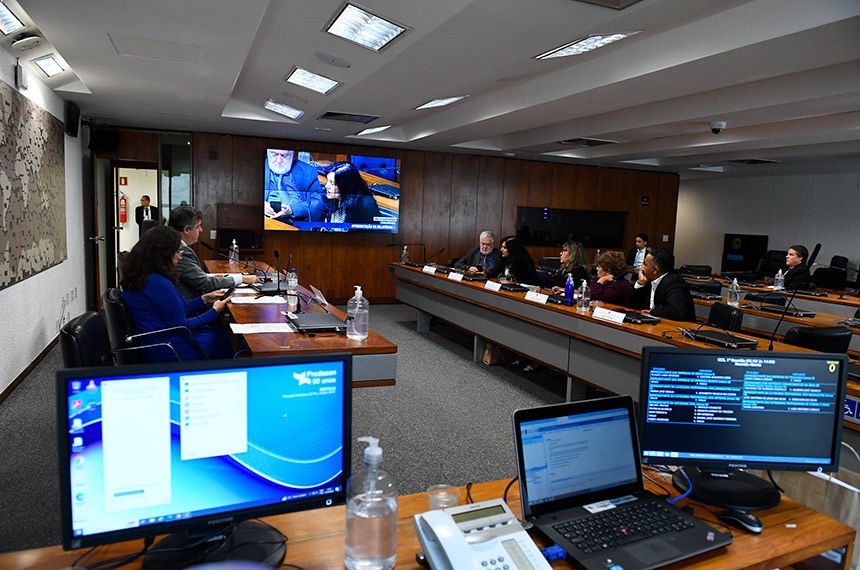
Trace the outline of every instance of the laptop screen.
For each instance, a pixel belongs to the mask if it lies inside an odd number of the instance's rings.
[[[602,490],[635,484],[639,481],[638,460],[632,437],[631,426],[633,420],[627,407],[563,415],[520,422],[519,429],[522,464],[519,472],[524,479],[530,506],[596,493]]]

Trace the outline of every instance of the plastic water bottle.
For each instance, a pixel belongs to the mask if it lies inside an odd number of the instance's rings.
[[[288,312],[295,312],[299,309],[298,285],[298,280],[295,268],[292,268],[287,279],[287,294]]]
[[[564,304],[567,306],[573,306],[574,302],[574,292],[575,286],[573,281],[572,274],[568,273],[565,286],[564,295]]]
[[[363,297],[361,286],[355,286],[355,295],[348,301],[347,308],[347,330],[346,335],[348,339],[357,340],[367,339],[369,327],[369,302]]]
[[[231,263],[239,262],[239,249],[237,243],[235,239],[233,239],[229,250],[229,254],[228,258]]]
[[[727,304],[734,307],[738,307],[739,306],[741,290],[739,285],[737,279],[735,278],[728,288],[727,300]]]
[[[298,287],[298,282],[297,273],[295,268],[291,268],[287,281],[288,290],[296,291]]]
[[[595,257],[594,260],[594,266],[596,267],[598,263],[598,260],[600,256],[601,252],[599,248],[596,251]]]
[[[404,245],[402,250],[401,253],[401,263],[405,264],[409,262],[409,257],[408,246]]]
[[[577,311],[587,313],[590,309],[590,289],[587,284],[583,278],[579,291],[579,295],[577,301]]]
[[[774,282],[774,290],[779,291],[784,290],[784,277],[783,273],[781,269],[779,269],[775,277]]]
[[[369,444],[364,453],[364,469],[351,476],[347,484],[345,567],[350,570],[388,570],[394,567],[396,560],[397,518],[398,508],[398,490],[397,481],[389,474],[379,468],[382,458],[382,450],[378,445],[378,439],[371,437],[359,437],[357,441],[363,441]]]

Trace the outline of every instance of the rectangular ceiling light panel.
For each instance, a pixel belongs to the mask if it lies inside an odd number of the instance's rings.
[[[307,88],[324,95],[328,94],[339,85],[339,82],[317,74],[299,67],[297,67],[289,75],[286,79],[287,82]]]
[[[48,77],[52,77],[65,71],[52,55],[49,55],[32,61],[33,63],[39,67]]]
[[[5,4],[0,3],[0,30],[5,36],[24,28],[24,24],[11,11]]]
[[[539,60],[548,59],[578,55],[591,51],[641,32],[641,31],[623,32],[608,34],[599,34],[591,35],[585,38],[579,39],[539,55],[534,58]]]
[[[379,17],[357,6],[348,3],[331,25],[327,28],[327,32],[377,52],[401,34],[407,30],[407,28]]]
[[[288,117],[295,120],[299,119],[300,117],[304,115],[304,111],[292,107],[283,103],[270,99],[265,102],[265,108],[272,111]]]

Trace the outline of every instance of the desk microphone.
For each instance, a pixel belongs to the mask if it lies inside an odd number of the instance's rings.
[[[445,251],[446,247],[442,247],[428,258],[425,260],[425,264],[428,263],[435,257],[441,253]]]
[[[387,244],[387,247],[392,247],[415,246],[421,246],[422,250],[422,257],[425,261],[424,262],[425,264],[427,260],[426,251],[426,247],[424,243],[395,243]]]
[[[771,336],[768,348],[768,351],[773,351],[774,347],[775,337],[777,333],[779,327],[783,321],[786,314],[789,309],[792,305],[797,292],[796,288],[792,292],[786,303],[780,315],[780,318],[775,326]]]

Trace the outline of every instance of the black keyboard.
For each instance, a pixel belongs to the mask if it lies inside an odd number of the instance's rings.
[[[615,509],[592,515],[573,521],[556,525],[552,527],[584,554],[588,555],[618,547],[658,535],[682,531],[695,526],[690,522],[685,520],[661,504],[652,502],[621,509]]]
[[[799,289],[795,291],[797,294],[802,295],[818,297],[826,297],[828,296],[826,292],[814,290],[803,290]]]

